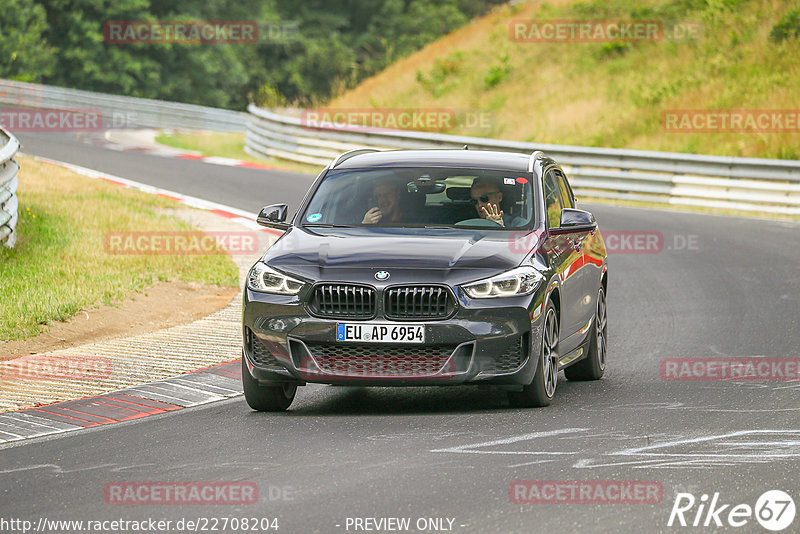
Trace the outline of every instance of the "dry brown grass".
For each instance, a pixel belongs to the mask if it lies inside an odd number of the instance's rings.
[[[516,9],[505,5],[395,64],[383,72],[330,102],[330,107],[451,108],[493,112],[495,125],[477,135],[547,143],[617,147],[755,157],[800,158],[800,133],[740,133],[664,132],[659,121],[664,110],[689,109],[800,109],[800,41],[791,39],[777,45],[767,39],[771,29],[793,2],[773,0],[752,0],[726,10],[687,12],[686,18],[701,21],[705,27],[705,39],[680,43],[666,41],[634,44],[618,55],[598,43],[515,43],[508,38],[508,23],[515,19],[576,18],[576,1],[566,0],[555,2],[522,4]],[[418,71],[428,77],[437,62],[462,54],[461,68],[446,77],[440,87],[451,87],[437,96],[417,82]],[[487,89],[485,81],[488,70],[507,54],[509,74],[495,86]],[[633,4],[627,0],[605,1],[603,9],[617,9],[622,19]],[[649,0],[635,4],[657,6],[664,3]]]

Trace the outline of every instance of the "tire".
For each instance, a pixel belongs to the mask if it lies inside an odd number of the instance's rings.
[[[520,408],[543,407],[550,405],[555,393],[558,377],[558,366],[559,322],[553,303],[548,301],[543,325],[542,346],[539,352],[539,362],[531,384],[524,386],[522,391],[507,392],[511,406]]]
[[[566,378],[572,381],[579,381],[598,380],[603,376],[606,365],[607,351],[607,316],[606,299],[604,290],[601,286],[598,293],[595,316],[587,357],[564,370]]]
[[[242,378],[244,394],[247,403],[253,410],[267,412],[272,412],[285,411],[290,405],[295,397],[297,386],[293,384],[287,383],[275,386],[268,386],[260,385],[256,379],[252,377],[248,369],[244,355],[242,361]]]

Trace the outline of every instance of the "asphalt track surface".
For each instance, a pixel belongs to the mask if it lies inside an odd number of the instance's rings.
[[[283,415],[250,412],[242,397],[136,421],[0,447],[0,518],[98,520],[154,518],[168,520],[234,517],[278,518],[281,532],[355,532],[355,518],[410,518],[410,533],[420,518],[450,518],[453,532],[643,532],[702,531],[768,532],[751,516],[741,528],[726,526],[728,512],[734,504],[754,504],[766,490],[784,490],[800,505],[800,381],[664,381],[659,366],[665,358],[759,357],[798,358],[800,339],[800,227],[796,224],[591,204],[602,230],[655,231],[663,234],[663,250],[651,253],[611,255],[609,287],[609,366],[602,381],[575,384],[560,377],[554,405],[545,409],[511,409],[502,392],[466,388],[365,388],[312,385],[300,389],[291,410]],[[290,173],[224,167],[87,146],[66,135],[22,134],[23,150],[251,211],[284,200],[295,206],[313,178]],[[260,501],[253,505],[112,505],[104,499],[105,484],[126,481],[246,481],[258,484]],[[509,486],[515,481],[637,480],[658,482],[664,490],[659,503],[518,504],[510,502]],[[678,492],[719,496],[718,503],[731,505],[719,516],[725,527],[666,526]],[[691,524],[699,508],[696,504],[684,516]],[[784,532],[800,532],[799,517]]]

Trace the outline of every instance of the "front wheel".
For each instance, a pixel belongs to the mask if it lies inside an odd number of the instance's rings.
[[[524,386],[523,391],[509,392],[508,396],[511,406],[524,408],[550,406],[557,387],[559,358],[558,352],[559,338],[559,328],[558,317],[552,302],[548,301],[545,317],[542,338],[542,345],[539,355],[538,366],[531,384]]]
[[[577,381],[598,380],[603,376],[606,365],[607,349],[607,329],[606,298],[602,286],[599,290],[596,305],[596,311],[588,353],[586,358],[565,369],[565,375],[568,380]]]
[[[295,397],[297,385],[287,383],[274,386],[267,386],[259,384],[257,380],[249,373],[244,355],[242,358],[242,378],[244,394],[247,403],[253,410],[269,412],[284,411],[289,407]]]

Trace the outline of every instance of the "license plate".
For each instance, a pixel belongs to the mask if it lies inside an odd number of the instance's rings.
[[[348,342],[406,343],[425,343],[425,325],[421,324],[371,324],[337,323],[336,328],[336,335],[337,341]]]

